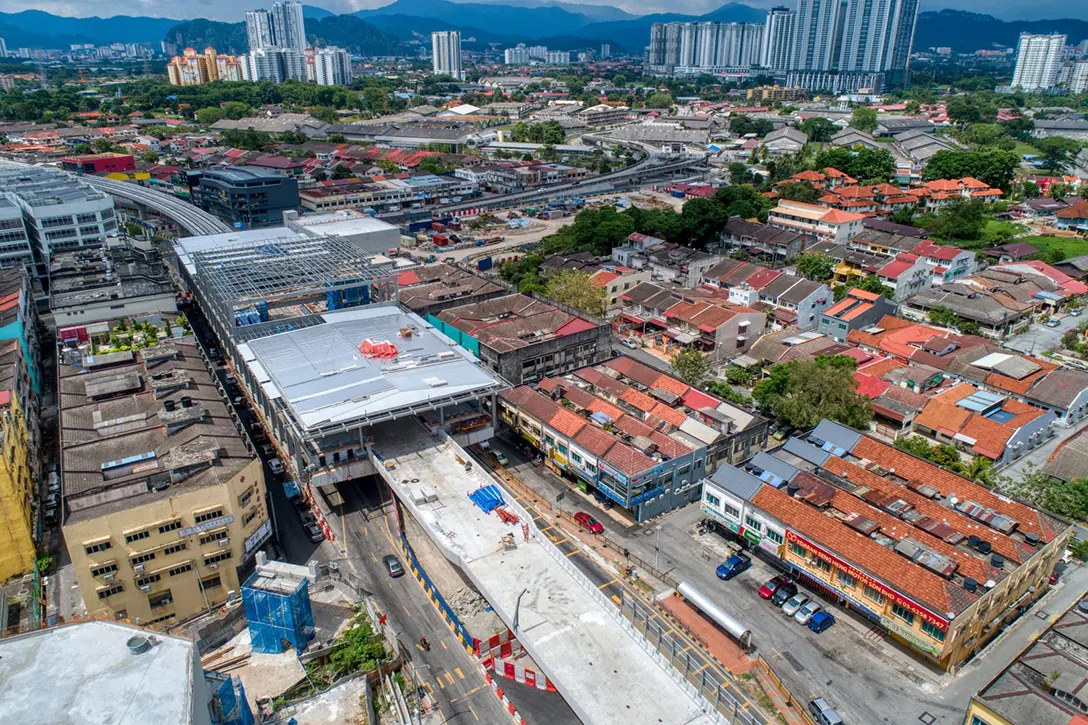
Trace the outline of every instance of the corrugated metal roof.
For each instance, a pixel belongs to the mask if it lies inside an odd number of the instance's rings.
[[[746,501],[750,501],[755,494],[761,489],[764,484],[761,480],[752,475],[727,464],[720,466],[711,477],[711,482],[718,487]]]
[[[810,434],[810,441],[815,443],[812,438],[818,439],[826,443],[830,443],[846,452],[852,451],[861,438],[861,434],[856,431],[831,420],[823,419]]]
[[[808,462],[818,466],[822,466],[830,456],[830,454],[798,438],[790,437],[782,448],[786,451]]]

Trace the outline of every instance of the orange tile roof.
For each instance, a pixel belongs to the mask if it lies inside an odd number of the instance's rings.
[[[668,375],[661,374],[653,384],[647,387],[654,388],[659,388],[675,395],[683,397],[691,387],[686,384]]]
[[[752,499],[756,506],[782,521],[787,527],[870,574],[894,589],[943,617],[952,604],[944,579],[920,566],[905,566],[903,558],[891,550],[836,520],[791,497],[786,493],[770,486],[762,486]]]
[[[1003,500],[988,489],[974,482],[923,461],[895,448],[863,436],[853,452],[857,456],[874,461],[886,468],[896,467],[896,474],[910,480],[923,481],[940,489],[943,496],[950,496],[953,492],[962,500],[970,499],[1001,513],[1017,521],[1021,531],[1038,534],[1043,542],[1051,541],[1062,529],[1053,530],[1041,512],[1017,501]],[[1029,547],[1021,555],[1029,556],[1035,551]],[[1017,557],[1018,562],[1024,558]]]
[[[985,381],[988,385],[1017,394],[1025,394],[1039,379],[1060,366],[1039,358],[1024,356],[1028,360],[1040,366],[1041,369],[1021,379],[1016,379],[996,373],[991,373],[985,377]]]
[[[822,216],[820,221],[825,223],[834,224],[841,224],[864,220],[864,215],[855,213],[832,209]]]
[[[574,442],[586,451],[596,456],[602,456],[618,441],[615,437],[596,427],[588,424],[575,438]]]
[[[856,288],[852,288],[848,293],[848,295],[863,300],[874,302],[880,298],[879,294],[870,292]]]
[[[884,358],[859,367],[859,371],[876,378],[881,378],[890,371],[904,367],[907,365],[896,358]]]
[[[658,403],[652,411],[653,415],[658,417],[678,428],[687,420],[687,416],[682,412],[663,403]]]
[[[623,411],[608,402],[594,396],[593,400],[588,402],[586,409],[594,413],[602,413],[614,422],[624,415]]]
[[[971,411],[956,405],[952,402],[940,400],[940,396],[936,396],[927,403],[915,419],[913,423],[939,432],[949,437],[955,436],[972,416]]]
[[[659,404],[653,398],[632,388],[628,388],[619,399],[644,412],[651,412]]]
[[[845,321],[849,321],[854,319],[873,308],[873,304],[865,302],[858,305],[841,316],[841,319]]]
[[[832,316],[836,316],[852,305],[858,302],[849,297],[845,297],[823,313]]]
[[[561,407],[547,423],[552,429],[565,436],[569,439],[575,436],[587,425],[587,421],[570,411],[562,408]]]

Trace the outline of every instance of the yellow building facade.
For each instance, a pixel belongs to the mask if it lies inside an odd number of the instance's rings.
[[[239,567],[252,558],[256,543],[264,540],[271,525],[265,501],[265,485],[260,461],[255,459],[227,482],[190,489],[182,489],[182,493],[86,520],[65,523],[64,536],[88,614],[109,614],[145,625],[168,624],[211,609],[227,600],[231,592],[240,595]]]
[[[0,463],[0,581],[4,581],[32,570],[35,557],[34,525],[31,501],[35,493],[35,481],[36,469],[26,415],[15,397],[4,391],[7,402],[0,406],[0,433],[3,439],[2,451],[3,459]]]

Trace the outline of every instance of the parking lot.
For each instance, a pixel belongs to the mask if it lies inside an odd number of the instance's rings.
[[[1062,336],[1071,329],[1075,329],[1080,322],[1088,320],[1088,316],[1076,316],[1063,313],[1053,317],[1059,324],[1055,327],[1050,327],[1042,323],[1033,323],[1025,333],[1009,339],[1004,343],[1004,347],[1018,352],[1038,355],[1046,351],[1058,348]]]

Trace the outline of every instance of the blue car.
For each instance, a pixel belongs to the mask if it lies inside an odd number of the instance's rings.
[[[751,567],[751,558],[743,554],[735,554],[717,567],[716,572],[717,576],[725,582]]]
[[[812,616],[807,625],[810,630],[816,633],[820,633],[831,627],[835,623],[835,619],[833,615],[825,611],[818,611]]]

